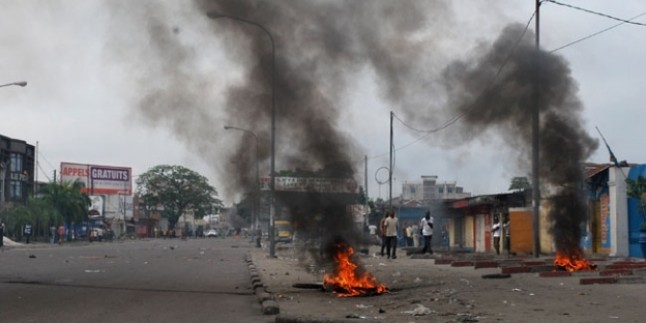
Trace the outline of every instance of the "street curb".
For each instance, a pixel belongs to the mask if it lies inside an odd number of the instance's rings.
[[[357,319],[332,319],[318,318],[306,316],[298,316],[280,315],[276,317],[274,322],[277,323],[344,323],[357,322]],[[368,319],[361,319],[360,321],[363,323],[372,323],[383,322],[383,321]]]
[[[253,261],[252,257],[248,254],[245,258],[249,271],[250,277],[250,282],[253,290],[261,306],[262,313],[266,315],[274,315],[279,314],[280,310],[278,304],[275,300],[273,295],[267,291],[258,272],[257,268]]]

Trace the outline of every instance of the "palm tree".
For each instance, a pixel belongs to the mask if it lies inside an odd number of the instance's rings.
[[[81,192],[82,183],[77,181],[75,182],[51,183],[46,186],[43,192],[43,200],[47,201],[60,216],[64,221],[69,223],[73,222],[78,223],[88,219],[88,209],[91,204],[90,198]]]

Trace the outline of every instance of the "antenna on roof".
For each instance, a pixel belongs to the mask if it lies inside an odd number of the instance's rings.
[[[626,175],[623,170],[615,155],[612,151],[608,143],[598,127],[595,126],[595,128],[599,134],[605,145],[609,153],[609,156],[610,160],[614,165],[614,166],[618,167],[626,179]]]

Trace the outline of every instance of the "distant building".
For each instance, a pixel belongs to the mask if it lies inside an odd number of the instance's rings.
[[[24,140],[14,139],[0,135],[0,208],[14,204],[26,204],[28,197],[33,191],[34,187],[35,153],[35,146],[28,144]]]
[[[457,186],[456,182],[437,182],[438,176],[421,176],[422,182],[406,183],[402,184],[402,189],[401,204],[410,204],[412,200],[421,205],[429,205],[442,200],[455,200],[470,197],[472,193],[464,192],[463,187]]]

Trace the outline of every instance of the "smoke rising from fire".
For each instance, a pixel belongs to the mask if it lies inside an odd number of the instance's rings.
[[[211,23],[215,33],[227,30],[238,35],[237,40],[232,46],[247,46],[256,57],[245,56],[244,65],[249,66],[243,84],[229,89],[227,97],[228,117],[233,122],[243,122],[261,134],[262,138],[269,138],[270,101],[272,79],[276,87],[277,169],[320,171],[328,177],[352,178],[363,155],[341,128],[339,118],[344,108],[340,103],[357,74],[367,67],[376,74],[385,99],[400,104],[407,96],[414,97],[413,91],[421,88],[419,70],[414,62],[420,62],[422,42],[411,41],[411,35],[429,26],[428,12],[446,13],[446,5],[442,2],[399,1],[318,1],[296,2],[262,1],[197,1],[200,11],[240,17],[264,26],[275,39],[276,69],[272,76],[270,40],[259,28],[230,19],[218,18]],[[358,244],[360,235],[351,217],[346,216],[348,200],[340,197],[309,194],[301,201],[281,201],[289,208],[292,221],[305,236],[322,237],[324,241],[332,241],[339,235],[354,245]],[[245,98],[260,96],[261,100],[250,102]],[[235,156],[242,156],[246,148],[242,146]],[[263,150],[263,158],[268,158],[268,150]],[[233,173],[244,173],[244,168]]]
[[[531,112],[534,107],[534,86],[536,78],[536,53],[531,32],[527,32],[521,40],[525,26],[513,24],[505,28],[497,40],[489,48],[483,48],[474,60],[454,62],[444,71],[444,80],[449,96],[449,105],[464,115],[463,122],[459,123],[461,131],[472,136],[482,134],[485,130],[496,129],[504,139],[519,151],[527,167],[531,157],[532,139]],[[540,178],[544,198],[550,199],[549,214],[557,249],[564,251],[578,249],[582,223],[587,215],[582,189],[584,184],[583,164],[599,144],[584,130],[581,115],[583,107],[577,96],[578,89],[567,63],[562,57],[542,51],[538,54],[540,65],[539,81],[540,87]],[[505,67],[497,78],[498,68],[505,63]]]
[[[136,25],[144,16],[147,35],[142,63],[146,79],[134,94],[138,99],[138,113],[147,123],[167,125],[202,158],[212,164],[225,181],[225,190],[252,191],[255,184],[254,169],[256,159],[254,138],[248,135],[224,133],[223,125],[239,126],[257,133],[261,175],[268,175],[272,82],[275,87],[276,121],[276,170],[319,170],[332,177],[353,177],[363,155],[341,127],[344,97],[352,95],[353,84],[366,69],[373,73],[382,99],[420,128],[430,128],[459,113],[464,117],[444,133],[439,133],[433,143],[459,145],[493,132],[499,133],[518,155],[518,164],[528,170],[531,144],[530,110],[533,104],[534,52],[531,33],[527,33],[509,56],[524,28],[520,25],[509,25],[492,44],[482,43],[470,58],[450,62],[452,53],[443,49],[462,46],[453,32],[452,1],[395,1],[325,1],[195,0],[193,10],[168,12],[122,7],[117,12],[135,17]],[[577,190],[582,182],[582,164],[598,144],[583,130],[580,114],[583,108],[577,96],[577,88],[566,62],[559,56],[541,52],[541,177],[544,184],[569,198],[554,198],[552,217],[558,247],[576,240],[585,209]],[[312,194],[290,206],[293,221],[307,234],[331,238],[340,234],[353,245],[359,237],[350,218],[345,216],[345,200]],[[213,82],[214,73],[205,73],[194,61],[205,45],[187,40],[180,21],[204,21],[204,34],[197,38],[203,43],[220,40],[221,50],[233,65],[216,66],[217,71],[235,69],[238,73],[238,82]],[[275,73],[272,73],[271,40],[256,26],[225,18],[208,19],[206,13],[217,13],[241,18],[263,25],[272,35],[275,45]],[[209,96],[216,90],[224,96],[216,107]],[[507,60],[507,65],[496,80],[497,68]],[[562,240],[573,233],[574,239]]]

